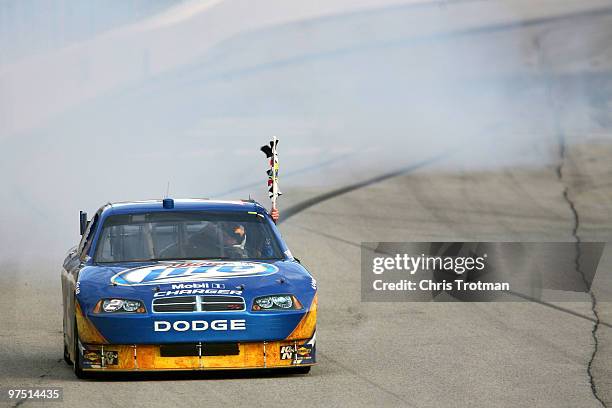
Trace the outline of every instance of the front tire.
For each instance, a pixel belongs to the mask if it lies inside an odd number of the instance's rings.
[[[66,345],[64,341],[63,360],[70,366],[74,363],[71,361],[67,345]]]
[[[76,378],[83,379],[88,378],[88,374],[82,370],[79,355],[80,357],[80,351],[78,345],[79,341],[77,324],[76,323],[76,319],[75,317],[73,334],[74,358],[73,367]]]

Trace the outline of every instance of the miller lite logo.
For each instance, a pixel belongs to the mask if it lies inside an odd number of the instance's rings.
[[[133,286],[167,284],[174,284],[198,281],[215,280],[220,280],[230,278],[240,278],[269,275],[277,272],[278,268],[272,264],[255,262],[221,262],[215,261],[197,262],[178,263],[164,263],[128,269],[118,273],[111,278],[111,283],[121,286]]]

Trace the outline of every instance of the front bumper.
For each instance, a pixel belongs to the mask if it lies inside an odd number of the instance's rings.
[[[207,355],[207,343],[190,343],[197,351],[196,355],[189,355],[167,356],[166,345],[117,345],[83,344],[79,342],[79,356],[83,370],[90,371],[141,371],[206,370],[253,369],[276,368],[285,368],[315,365],[316,361],[316,335],[309,339],[273,341],[265,342],[231,343],[232,355],[223,355],[213,343],[208,344],[209,349],[217,349],[213,353],[222,355]]]
[[[261,315],[261,321],[245,337],[225,332],[203,337],[194,331],[186,335],[172,333],[162,337],[149,337],[151,332],[150,328],[132,327],[123,331],[116,326],[125,320],[108,320],[108,324],[113,321],[117,324],[101,332],[82,311],[77,301],[76,308],[76,319],[78,330],[78,357],[83,370],[92,371],[205,370],[270,368],[283,368],[312,365],[316,363],[316,338],[317,300],[316,295],[307,313],[293,314],[286,313],[284,319],[274,314]],[[140,339],[136,344],[114,341],[114,337],[132,340]],[[192,348],[188,354],[180,354],[183,347]],[[109,339],[101,333],[118,333]],[[283,331],[279,333],[277,322],[282,322]],[[146,316],[139,321],[152,323]],[[133,337],[119,337],[127,333]],[[169,356],[168,348],[175,350]],[[278,339],[279,334],[287,337]],[[218,345],[224,344],[225,348]]]

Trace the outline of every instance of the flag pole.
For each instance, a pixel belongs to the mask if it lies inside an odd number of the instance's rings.
[[[268,144],[261,147],[260,149],[266,156],[269,160],[269,164],[270,168],[267,170],[268,178],[268,191],[272,204],[272,210],[277,208],[277,197],[282,194],[279,189],[278,185],[279,163],[277,147],[279,139],[275,135]]]
[[[272,196],[272,208],[276,210],[276,203],[278,196],[278,176],[279,164],[278,159],[277,146],[278,140],[275,135],[272,140],[273,144],[272,153],[273,151],[272,171],[273,169],[273,182],[272,189],[273,187]]]

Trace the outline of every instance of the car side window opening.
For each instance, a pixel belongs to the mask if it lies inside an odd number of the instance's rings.
[[[80,258],[83,259],[87,256],[95,233],[99,217],[99,213],[96,213],[92,220],[89,222],[81,242],[79,246],[78,253]]]
[[[235,260],[248,259],[283,259],[282,250],[267,221],[258,214],[252,213],[169,212],[154,212],[152,213],[117,215],[109,216],[105,221],[97,246],[94,261],[102,263],[158,260],[225,259]]]

